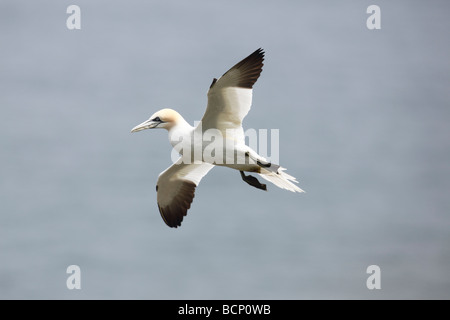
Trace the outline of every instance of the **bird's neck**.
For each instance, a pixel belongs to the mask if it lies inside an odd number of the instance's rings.
[[[180,115],[180,117],[177,121],[168,131],[169,136],[169,140],[173,147],[178,144],[181,140],[188,141],[190,141],[194,127],[193,127],[186,121]]]

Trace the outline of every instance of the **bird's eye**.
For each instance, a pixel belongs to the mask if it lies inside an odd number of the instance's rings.
[[[152,120],[154,121],[159,122],[161,122],[161,121],[160,117],[156,117]]]

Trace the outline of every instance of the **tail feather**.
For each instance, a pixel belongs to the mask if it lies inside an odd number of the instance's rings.
[[[300,193],[304,191],[292,182],[298,183],[297,179],[283,171],[287,169],[281,167],[277,165],[272,165],[267,168],[261,168],[261,172],[259,175],[266,180],[271,182],[280,188],[288,190],[294,192],[298,192]]]
[[[248,156],[259,165],[260,169],[259,175],[266,180],[274,184],[280,188],[288,190],[293,192],[297,192],[302,193],[304,191],[292,182],[298,183],[296,178],[284,172],[286,169],[280,166],[267,161],[265,158],[260,156],[256,152],[249,148],[247,152]]]

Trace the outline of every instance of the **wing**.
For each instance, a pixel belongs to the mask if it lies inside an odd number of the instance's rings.
[[[159,175],[156,188],[157,192],[157,201],[160,213],[165,223],[170,227],[176,227],[180,226],[184,216],[186,216],[187,212],[193,200],[196,186],[200,183],[201,179],[212,169],[213,165],[208,163],[194,164],[186,164],[177,162],[171,166]]]
[[[237,129],[242,130],[242,121],[249,111],[252,103],[252,87],[260,76],[262,69],[264,57],[264,51],[260,48],[234,66],[218,79],[214,79],[208,92],[208,101],[207,108],[202,120],[202,129],[205,130],[212,128],[220,129],[225,135],[225,129]]]

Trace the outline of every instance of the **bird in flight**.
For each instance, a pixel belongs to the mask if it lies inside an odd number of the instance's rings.
[[[179,113],[171,109],[162,109],[153,114],[149,119],[133,128],[130,132],[136,132],[147,129],[162,128],[168,130],[170,143],[179,152],[180,157],[177,161],[159,175],[156,186],[158,207],[163,220],[170,227],[179,227],[192,203],[196,188],[202,179],[215,165],[224,166],[240,171],[240,175],[245,182],[254,187],[263,190],[267,190],[266,185],[259,182],[257,178],[243,172],[250,172],[255,173],[279,187],[294,192],[304,192],[292,182],[298,183],[295,178],[284,172],[284,168],[276,164],[271,163],[245,144],[245,137],[242,125],[242,121],[249,111],[252,103],[252,89],[262,71],[264,56],[264,51],[260,48],[232,67],[218,79],[214,78],[207,94],[208,100],[206,111],[198,125],[194,127],[187,123]],[[204,152],[212,140],[196,139],[211,131],[223,138],[213,140],[219,142],[215,154],[223,154],[223,161],[204,156]],[[196,148],[200,148],[200,153],[196,153]]]

